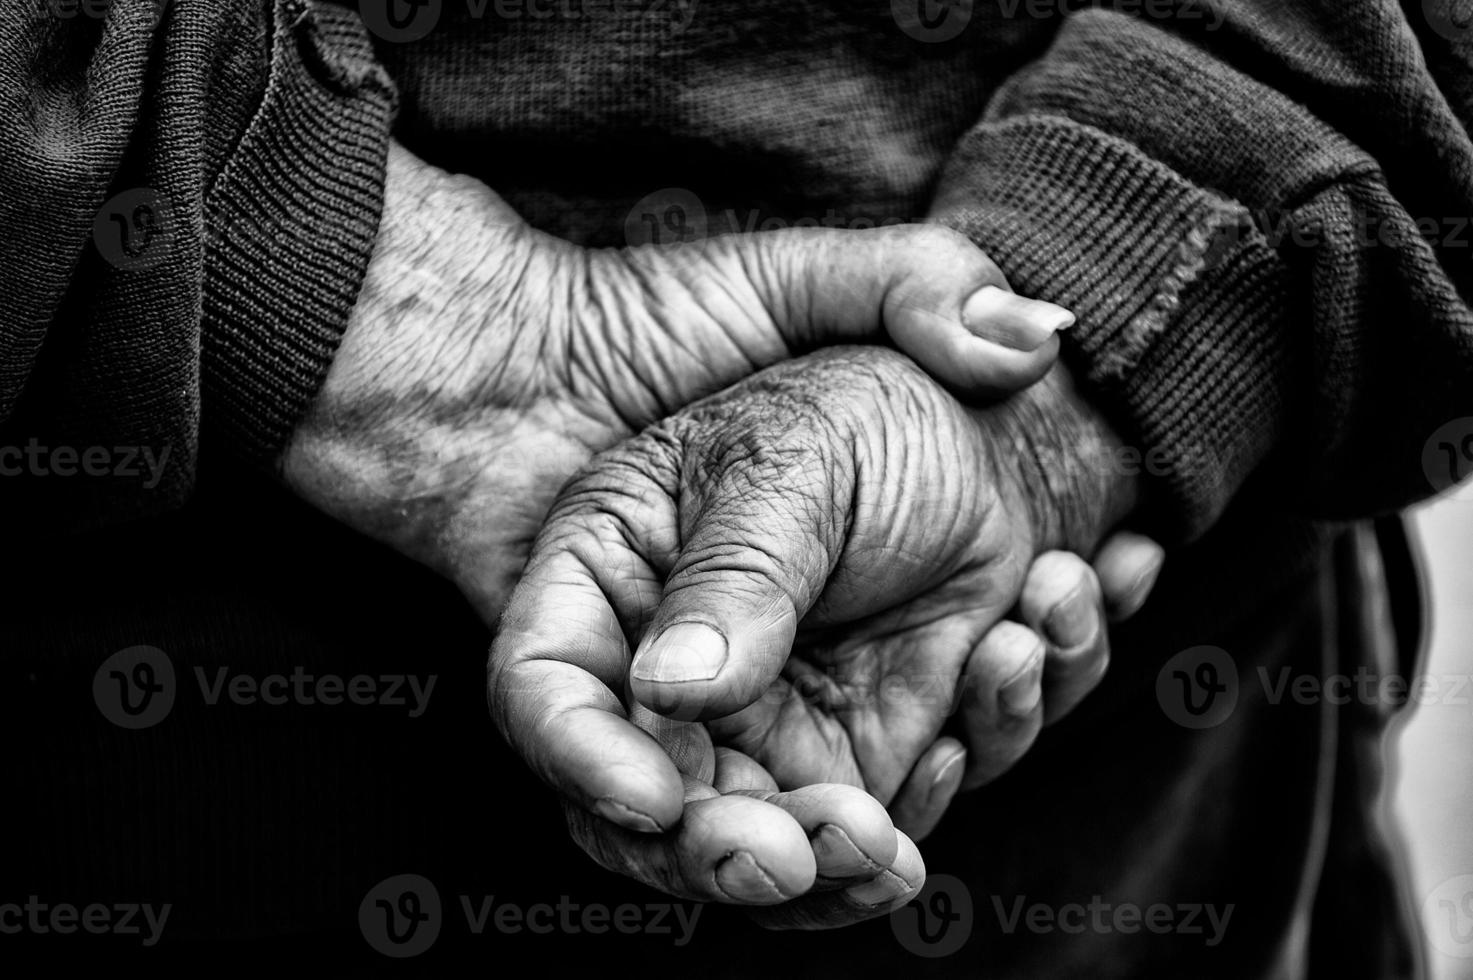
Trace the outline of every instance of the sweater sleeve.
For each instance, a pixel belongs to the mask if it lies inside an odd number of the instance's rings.
[[[324,378],[357,294],[377,230],[394,93],[360,23],[350,12],[308,0],[114,0],[28,0],[0,10],[0,276],[7,302],[0,305],[0,499],[10,517],[44,512],[72,528],[145,516],[179,507],[195,485],[200,449],[260,466],[272,462]]]
[[[1000,263],[1018,290],[1066,305],[1080,315],[1064,352],[1098,405],[1140,451],[1147,495],[1142,522],[1166,540],[1185,542],[1203,534],[1250,483],[1282,507],[1325,520],[1369,516],[1430,496],[1473,468],[1473,320],[1466,298],[1473,287],[1473,147],[1468,140],[1467,64],[1434,17],[1412,22],[1397,4],[1380,0],[1250,0],[1217,8],[1223,19],[1204,18],[1198,0],[1145,5],[1170,17],[1091,11],[1068,15],[1045,55],[1008,81],[982,120],[957,146],[938,188],[932,216],[967,232]],[[1423,50],[1436,45],[1437,74]]]

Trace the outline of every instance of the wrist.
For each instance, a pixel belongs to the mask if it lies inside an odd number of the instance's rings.
[[[324,388],[325,395],[343,402],[359,402],[412,389],[423,399],[442,397],[469,383],[460,373],[469,370],[489,379],[500,355],[525,346],[526,325],[509,306],[519,275],[532,263],[531,231],[501,199],[478,181],[429,165],[395,143],[390,146],[383,216],[362,289],[349,320],[347,333]]]
[[[543,351],[558,348],[566,317],[558,315],[553,296],[534,304],[518,286],[530,282],[555,284],[581,249],[546,247],[495,194],[473,179],[448,174],[396,146],[391,151],[383,220],[367,276],[328,376],[282,458],[283,477],[294,492],[324,512],[457,582],[487,619],[495,618],[559,487],[591,456],[589,422],[571,414],[546,394],[552,383]]]

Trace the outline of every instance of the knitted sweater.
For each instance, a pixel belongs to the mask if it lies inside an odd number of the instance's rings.
[[[429,3],[404,27],[371,4],[381,59],[354,16],[301,0],[246,4],[119,0],[102,19],[92,5],[54,0],[5,8],[0,266],[10,301],[0,313],[0,417],[16,445],[170,447],[162,479],[55,481],[76,520],[157,513],[185,499],[202,446],[260,463],[273,459],[325,375],[372,247],[396,78],[404,89],[403,138],[433,160],[483,175],[534,222],[584,242],[620,243],[631,209],[650,192],[676,184],[697,194],[714,226],[827,219],[848,225],[929,216],[963,228],[994,255],[1019,290],[1063,303],[1080,314],[1068,353],[1131,441],[1155,458],[1157,532],[1190,539],[1211,525],[1254,473],[1271,463],[1276,491],[1315,516],[1360,516],[1404,505],[1446,485],[1428,477],[1421,448],[1466,410],[1473,350],[1468,303],[1473,148],[1464,125],[1473,103],[1468,37],[1452,0],[1212,4],[1203,0],[1087,5],[1030,2],[945,6],[935,24],[901,3],[687,5],[654,3]],[[30,466],[8,489],[36,484]],[[1443,467],[1473,467],[1456,452]]]
[[[1004,780],[958,804],[925,852],[931,867],[966,882],[979,924],[963,959],[901,960],[939,975],[1141,974],[1255,976],[1307,960],[1331,976],[1404,974],[1411,960],[1384,841],[1372,825],[1385,705],[1289,705],[1249,680],[1262,671],[1406,671],[1352,597],[1384,598],[1383,574],[1363,529],[1344,537],[1340,522],[1386,513],[1444,488],[1473,468],[1473,315],[1469,308],[1473,157],[1473,43],[1454,1],[1168,0],[1091,5],[977,1],[946,8],[862,0],[792,3],[430,3],[349,9],[295,0],[263,2],[117,0],[102,19],[61,1],[1,12],[4,309],[0,311],[0,446],[46,450],[0,482],[8,513],[50,530],[186,509],[181,517],[88,539],[87,554],[173,546],[145,597],[124,563],[104,559],[77,590],[96,615],[75,623],[35,615],[7,627],[7,676],[48,712],[17,703],[11,716],[65,744],[68,702],[34,694],[92,673],[108,646],[140,641],[132,595],[195,660],[345,663],[382,638],[366,627],[343,631],[334,602],[414,574],[356,551],[329,530],[196,475],[270,466],[325,375],[374,242],[389,129],[430,162],[481,176],[534,224],[588,245],[619,245],[681,215],[714,232],[810,222],[850,227],[922,217],[962,228],[999,263],[1019,291],[1063,303],[1080,316],[1065,355],[1131,446],[1149,487],[1141,518],[1175,549],[1153,603],[1114,638],[1115,662],[1103,687]],[[303,816],[295,790],[329,768],[357,800],[349,750],[306,729],[233,728],[207,713],[191,738],[141,749],[103,726],[67,765],[22,771],[60,804],[36,829],[56,842],[37,881],[164,874],[63,846],[97,831],[75,814],[108,786],[114,815],[152,842],[156,801],[114,781],[170,758],[213,800],[236,799],[247,771],[266,822],[304,819],[292,861],[313,866],[312,885],[287,890],[232,845],[254,832],[224,804],[208,811],[221,837],[201,841],[198,818],[169,825],[230,867],[237,890],[217,900],[237,929],[277,929],[284,901],[301,929],[337,921],[338,907],[303,897],[366,888],[373,862]],[[1224,944],[1109,929],[1039,931],[1007,917],[1017,898],[1056,910],[1099,894],[1118,906],[1236,905]],[[1154,685],[1178,652],[1207,644],[1229,650],[1244,678],[1235,714],[1218,728],[1190,730],[1165,717]],[[57,449],[148,449],[168,465],[110,479],[55,480]],[[885,922],[834,945],[752,947],[856,967],[897,948]],[[274,567],[272,585],[237,580],[220,539]],[[57,559],[16,595],[38,606],[72,573]],[[228,632],[186,597],[234,587]],[[217,738],[246,751],[229,772],[193,763]],[[454,630],[403,618],[392,628],[433,648]],[[485,842],[441,828],[461,862]],[[538,856],[557,829],[517,825]],[[486,740],[487,772],[514,764]],[[87,773],[63,793],[52,770]]]

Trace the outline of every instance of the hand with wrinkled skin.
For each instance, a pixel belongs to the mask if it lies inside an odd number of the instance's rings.
[[[1100,586],[1065,549],[1088,553],[1132,508],[1134,485],[1111,468],[1082,465],[1044,476],[1036,462],[1053,446],[1108,459],[1114,437],[1057,370],[1047,382],[991,410],[968,410],[903,357],[878,349],[841,348],[778,366],[690,408],[597,458],[559,496],[501,625],[489,665],[488,696],[501,731],[541,776],[566,796],[573,835],[597,860],[656,886],[686,894],[735,850],[779,886],[756,899],[720,888],[695,895],[766,905],[769,925],[833,925],[885,910],[848,901],[818,860],[818,890],[804,892],[812,863],[792,864],[812,826],[726,794],[714,742],[736,749],[745,778],[727,781],[744,789],[818,791],[823,783],[862,786],[889,807],[901,827],[926,832],[958,789],[994,778],[1028,749],[1045,719],[1063,714],[1099,682],[1107,655]],[[841,810],[872,844],[883,837],[876,816]],[[968,755],[941,728],[957,699]],[[1118,556],[1153,551],[1127,541],[1111,545]],[[1000,620],[1015,605],[1033,629]],[[905,885],[883,893],[897,900],[920,883],[904,875]],[[1023,693],[1004,698],[1003,685],[1017,675]],[[900,697],[853,697],[889,685]],[[749,824],[724,819],[724,807],[738,807]]]
[[[1012,295],[997,267],[963,236],[941,227],[915,225],[865,231],[806,229],[727,236],[688,246],[596,250],[577,247],[532,229],[479,181],[442,172],[392,147],[383,221],[363,289],[325,383],[282,460],[287,485],[321,510],[436,570],[459,585],[488,623],[494,623],[526,557],[527,549],[558,489],[589,457],[699,398],[823,342],[894,342],[971,397],[1007,394],[1039,379],[1056,360],[1057,332],[1073,319],[1058,307]]]
[[[285,480],[304,498],[353,527],[425,563],[458,584],[488,623],[495,621],[556,491],[588,458],[689,402],[802,350],[836,340],[892,340],[970,395],[1001,394],[1041,377],[1056,357],[1063,310],[1011,296],[995,266],[962,237],[935,226],[868,232],[799,231],[723,238],[696,248],[589,251],[532,231],[480,183],[440,172],[394,148],[381,233],[357,308],[319,397],[295,434],[284,461]],[[742,832],[768,843],[775,818],[799,837],[781,864],[791,872],[862,881],[860,907],[882,907],[919,877],[919,857],[870,798],[852,788],[806,789],[761,801],[736,794],[773,792],[770,777],[733,753],[706,776],[722,798],[690,801],[693,812],[757,807],[747,820],[687,820],[679,840],[697,851],[725,842],[733,858],[744,853]],[[670,886],[691,894],[719,893],[722,881],[679,862],[665,866]],[[739,858],[726,867],[731,889],[794,885],[787,877],[767,883]],[[830,920],[846,914],[808,904],[807,915]],[[811,845],[800,827],[820,827]]]

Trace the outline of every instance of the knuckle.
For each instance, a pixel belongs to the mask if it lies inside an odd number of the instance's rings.
[[[978,253],[978,249],[965,235],[947,226],[938,224],[918,224],[906,226],[908,244],[932,257],[954,255],[964,253]]]
[[[1054,605],[1075,592],[1090,588],[1094,579],[1093,569],[1075,554],[1067,552],[1049,552],[1036,557],[1030,569],[1024,589],[1024,606],[1045,615]]]
[[[580,468],[559,493],[548,515],[548,523],[598,515],[622,516],[667,496],[672,483],[674,464],[671,444],[659,432],[652,430],[594,457]]]
[[[1005,620],[992,627],[975,653],[969,658],[963,683],[968,688],[975,688],[977,694],[986,697],[1006,683],[1034,659],[1044,657],[1049,647],[1034,631],[1023,625],[1009,620]]]

